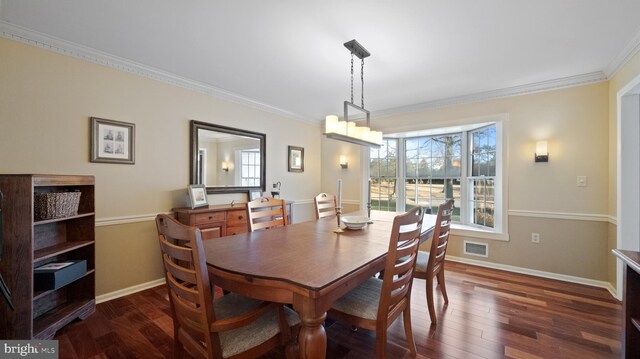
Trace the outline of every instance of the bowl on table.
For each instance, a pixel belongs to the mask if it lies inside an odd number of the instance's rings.
[[[363,216],[345,216],[341,218],[342,221],[348,229],[352,229],[354,230],[361,229],[365,227],[369,220],[367,217]]]

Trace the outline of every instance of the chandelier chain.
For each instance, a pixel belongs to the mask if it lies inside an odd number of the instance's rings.
[[[365,58],[361,59],[361,106],[364,110],[364,59]]]
[[[351,52],[351,102],[353,103],[354,100],[353,91],[354,75],[353,77],[354,69],[354,54],[355,53]]]

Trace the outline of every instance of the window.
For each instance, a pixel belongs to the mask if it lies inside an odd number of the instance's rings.
[[[448,198],[454,198],[456,203],[460,203],[461,159],[462,138],[460,134],[450,134],[450,135],[418,137],[405,140],[405,211],[417,206],[428,207],[433,213],[437,212],[438,206]],[[452,217],[453,221],[460,221],[460,210],[456,208]]]
[[[260,153],[259,149],[252,149],[248,150],[244,150],[240,151],[241,177],[241,186],[260,186]]]
[[[396,195],[397,172],[397,163],[398,139],[384,139],[381,148],[372,148],[370,151],[370,167],[371,189],[371,208],[375,210],[392,211],[396,211],[397,193]]]
[[[470,153],[469,152],[470,174],[468,177],[469,199],[469,222],[484,227],[494,228],[495,222],[494,218],[495,200],[496,166],[496,131],[495,126],[490,126],[484,128],[468,132]]]
[[[503,232],[501,219],[502,211],[501,147],[502,122],[493,122],[459,126],[455,128],[446,128],[388,135],[380,149],[370,149],[370,168],[372,209],[392,211],[406,211],[416,206],[428,207],[435,214],[439,205],[449,198],[453,198],[455,202],[453,221],[468,229],[495,232]]]

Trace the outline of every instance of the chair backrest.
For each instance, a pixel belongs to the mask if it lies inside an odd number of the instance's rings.
[[[174,322],[178,324],[174,340],[178,340],[192,353],[196,353],[203,357],[221,357],[222,353],[218,334],[210,332],[210,325],[215,319],[212,301],[212,292],[205,260],[200,229],[183,225],[167,215],[160,214],[156,217],[156,221],[166,278],[169,289],[171,310]]]
[[[318,219],[336,215],[336,198],[333,194],[321,193],[314,198],[314,204],[316,216],[316,219]]]
[[[287,220],[286,205],[285,200],[277,199],[270,197],[260,197],[247,203],[247,214],[250,230],[252,232],[256,230],[276,227],[285,226],[288,224]]]
[[[454,206],[454,199],[449,199],[445,202],[439,205],[431,246],[429,258],[427,265],[427,276],[433,277],[442,269],[445,258],[448,242],[450,230],[451,218]]]
[[[385,327],[395,319],[409,304],[411,295],[412,279],[415,266],[422,227],[424,208],[417,207],[401,215],[397,215],[394,219],[385,268],[380,300],[378,308],[378,325]]]

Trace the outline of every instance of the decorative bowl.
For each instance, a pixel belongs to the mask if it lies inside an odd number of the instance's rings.
[[[361,216],[345,216],[341,218],[341,219],[348,229],[355,229],[353,230],[361,229],[365,227],[369,219],[367,217]]]

